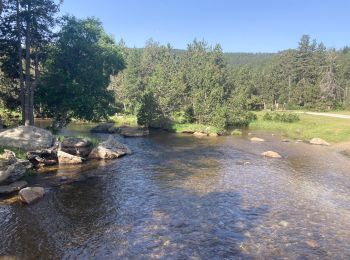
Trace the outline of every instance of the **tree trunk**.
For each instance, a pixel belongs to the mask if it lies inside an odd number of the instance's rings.
[[[31,8],[30,2],[29,1],[28,7],[26,21],[26,36],[25,34],[26,39],[25,40],[26,54],[25,61],[26,59],[25,74],[25,125],[27,126],[31,125],[30,122],[31,115],[30,112],[31,112],[30,107],[31,85],[31,79],[30,68],[31,62],[30,57],[31,49],[30,51],[31,43],[31,39],[30,28],[31,24],[30,20],[31,20],[30,16]]]
[[[31,115],[30,119],[29,117],[30,125],[34,125],[34,94],[38,83],[39,71],[39,55],[38,51],[37,50],[35,54],[34,67],[35,67],[34,74],[34,81],[31,85],[30,96],[30,117]]]
[[[22,125],[26,124],[25,123],[25,109],[24,82],[23,74],[22,53],[22,43],[20,18],[20,14],[19,16],[20,11],[19,0],[16,0],[16,24],[17,30],[18,58],[19,81],[20,87],[20,100],[21,104],[22,120]]]

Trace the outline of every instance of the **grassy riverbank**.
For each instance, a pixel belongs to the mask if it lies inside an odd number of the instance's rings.
[[[303,114],[299,114],[300,121],[292,123],[288,123],[271,121],[264,121],[262,118],[265,112],[257,112],[258,120],[251,123],[249,128],[254,131],[257,130],[268,131],[281,134],[287,137],[292,138],[305,140],[309,140],[315,137],[318,137],[330,142],[336,143],[341,142],[350,141],[350,119],[344,119],[310,115]]]

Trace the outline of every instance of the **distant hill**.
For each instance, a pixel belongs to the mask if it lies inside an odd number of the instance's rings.
[[[255,67],[259,67],[271,62],[274,58],[276,58],[278,54],[276,53],[243,53],[239,52],[235,53],[230,52],[228,53],[224,53],[225,56],[227,60],[230,65],[236,66],[247,65],[245,64],[251,65]]]

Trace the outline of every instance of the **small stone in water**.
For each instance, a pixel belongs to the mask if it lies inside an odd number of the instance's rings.
[[[314,240],[307,240],[306,243],[309,247],[314,248],[318,246],[317,242]]]
[[[290,224],[286,221],[281,221],[279,224],[284,227],[286,227]]]
[[[68,177],[67,176],[63,176],[60,178],[60,182],[61,180],[63,182],[68,180]]]

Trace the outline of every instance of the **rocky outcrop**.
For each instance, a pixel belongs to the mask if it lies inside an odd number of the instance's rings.
[[[90,130],[90,132],[95,133],[115,133],[119,130],[115,127],[115,124],[113,123],[101,123],[103,124],[99,124]]]
[[[105,141],[101,143],[91,151],[88,158],[91,159],[114,159],[122,156],[127,154],[131,154],[132,153],[130,149],[126,146],[117,141],[114,137],[110,135],[108,139]]]
[[[20,199],[23,203],[30,204],[31,204],[37,201],[43,197],[45,193],[45,192],[44,188],[40,187],[29,187],[22,189],[19,191],[19,195]]]
[[[252,142],[264,142],[265,140],[261,138],[255,137],[253,137],[249,140]]]
[[[6,185],[0,186],[0,194],[10,194],[18,191],[27,186],[29,184],[25,181],[19,181]]]
[[[309,143],[315,145],[320,145],[329,146],[330,144],[324,140],[320,138],[314,138],[310,140]]]
[[[34,167],[38,167],[49,166],[54,165],[58,163],[57,152],[56,146],[51,148],[34,151],[27,152],[27,159],[32,163]]]
[[[54,141],[53,135],[48,131],[44,129],[39,128],[32,126],[20,126],[15,128],[9,129],[0,133],[0,142],[2,146],[19,148],[28,151],[32,150],[36,150],[44,148],[48,148],[52,146]]]
[[[60,146],[60,150],[67,153],[78,156],[83,157],[87,157],[90,153],[92,149],[92,143],[86,139],[74,137],[68,137],[70,138],[65,138],[62,142]]]
[[[0,155],[0,159],[1,159],[8,161],[11,165],[11,163],[15,163],[17,161],[15,153],[9,150],[5,149],[3,154]]]
[[[273,158],[282,158],[282,156],[276,152],[272,151],[265,151],[267,152],[263,152],[261,155],[266,157]]]
[[[149,131],[148,128],[142,127],[137,127],[121,126],[120,128],[119,126],[118,133],[121,135],[125,137],[140,137],[149,135]]]
[[[58,151],[57,154],[57,156],[59,164],[80,164],[84,162],[84,159],[81,157],[70,154],[62,151]]]

